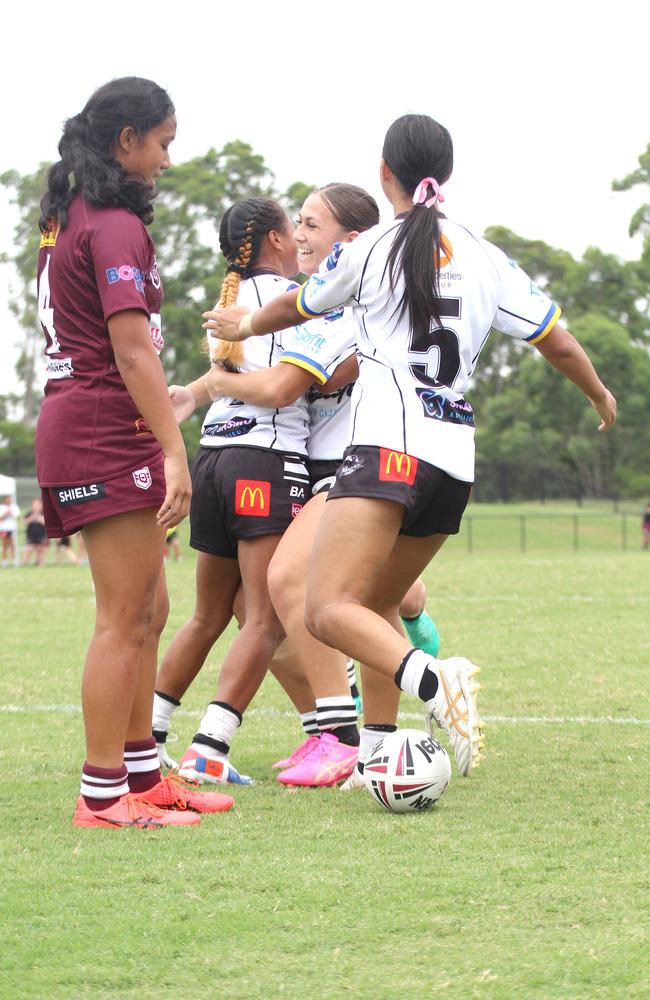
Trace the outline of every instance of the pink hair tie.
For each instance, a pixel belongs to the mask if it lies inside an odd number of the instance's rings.
[[[412,202],[415,205],[423,205],[428,208],[432,207],[438,202],[444,202],[444,196],[437,181],[434,178],[428,177],[421,180],[414,192]],[[428,189],[430,186],[433,191],[433,196],[428,198]]]

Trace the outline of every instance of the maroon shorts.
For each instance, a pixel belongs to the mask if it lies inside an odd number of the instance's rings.
[[[41,489],[44,515],[48,537],[58,538],[75,533],[87,524],[115,515],[138,509],[153,507],[158,508],[162,505],[166,492],[163,457],[162,453],[143,467],[134,468],[117,477],[106,480],[96,479],[84,484],[55,486]]]

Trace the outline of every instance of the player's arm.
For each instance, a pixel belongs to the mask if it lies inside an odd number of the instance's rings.
[[[208,387],[212,398],[223,396],[232,396],[252,405],[263,407],[280,408],[294,403],[314,381],[314,373],[293,364],[281,362],[271,368],[254,372],[234,373],[215,367],[202,379]]]
[[[151,340],[147,316],[142,310],[123,310],[109,317],[108,329],[118,370],[132,399],[161,446],[165,459],[165,474],[167,493],[163,505],[158,513],[158,523],[165,528],[174,526],[188,513],[191,490],[185,447],[172,408],[162,367]]]
[[[243,307],[234,307],[213,310],[203,313],[203,328],[222,340],[239,341],[257,335],[277,332],[286,328],[304,323],[309,317],[300,313],[297,306],[296,290],[293,289],[273,299],[253,314]]]
[[[321,387],[324,393],[333,392],[344,387],[357,380],[359,373],[358,362],[355,354],[352,354],[339,364],[328,381]]]
[[[575,338],[560,324],[556,323],[545,337],[534,345],[541,355],[554,367],[577,386],[589,400],[601,419],[598,431],[607,431],[616,421],[616,400],[599,378],[587,354]]]

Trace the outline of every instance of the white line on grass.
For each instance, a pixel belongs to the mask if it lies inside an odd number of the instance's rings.
[[[490,723],[530,724],[594,724],[605,725],[609,724],[641,726],[650,726],[650,718],[620,717],[564,716],[528,716],[482,715],[483,722]],[[35,714],[39,713],[62,714],[81,714],[81,706],[76,704],[26,705],[0,704],[0,713],[11,714]],[[268,708],[253,708],[247,711],[246,716],[253,717],[295,718],[297,713],[287,710]],[[204,715],[202,711],[178,709],[174,714],[178,717],[187,717],[198,718]],[[410,712],[399,712],[399,718],[406,720],[422,720],[422,713]]]

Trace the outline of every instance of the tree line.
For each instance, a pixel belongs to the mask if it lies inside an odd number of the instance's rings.
[[[596,415],[580,393],[526,346],[494,333],[487,341],[469,395],[477,416],[477,500],[491,500],[563,497],[637,497],[650,492],[650,204],[641,204],[630,221],[629,234],[643,236],[640,260],[628,261],[590,246],[579,261],[567,252],[494,225],[484,235],[514,259],[563,308],[563,321],[588,351],[602,377],[619,401],[619,420],[606,436],[595,433]],[[152,233],[165,286],[163,326],[166,344],[163,361],[169,382],[184,383],[198,376],[206,367],[200,313],[217,299],[225,269],[218,247],[218,226],[225,209],[234,202],[251,196],[274,197],[293,215],[313,186],[297,181],[282,193],[276,190],[274,176],[262,157],[243,141],[234,141],[174,167],[160,179]],[[49,163],[27,176],[11,170],[0,177],[19,213],[12,251],[3,259],[15,266],[19,287],[10,304],[23,338],[15,371],[22,390],[18,396],[0,396],[0,471],[15,475],[33,475],[33,431],[39,407],[43,338],[37,319],[34,276],[39,238],[38,226],[39,204]],[[650,144],[632,173],[612,184],[619,191],[650,186]],[[190,456],[197,450],[201,413],[182,426]],[[19,405],[22,419],[12,416]]]

